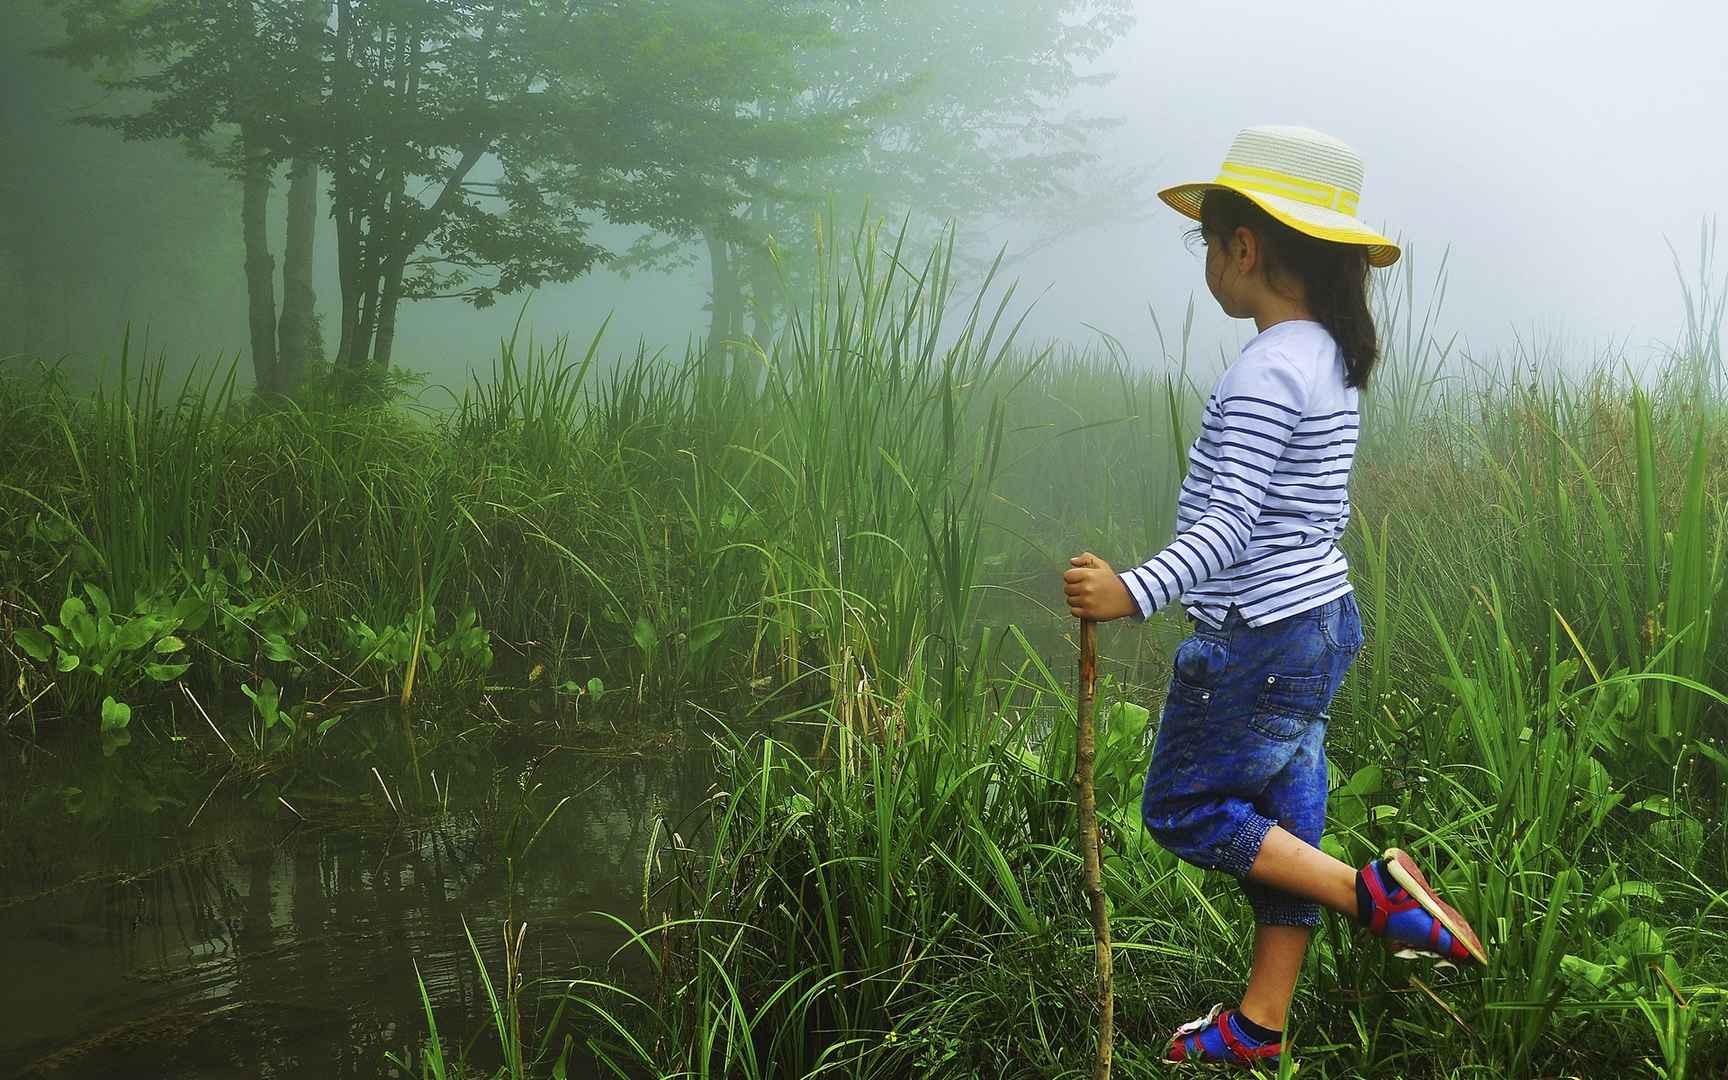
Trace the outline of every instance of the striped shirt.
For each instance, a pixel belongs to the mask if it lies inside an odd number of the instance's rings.
[[[1343,357],[1329,333],[1316,321],[1290,321],[1274,325],[1252,339],[1225,372],[1206,405],[1202,428],[1189,453],[1189,469],[1178,495],[1177,538],[1154,558],[1120,575],[1145,619],[1180,598],[1190,615],[1217,628],[1233,604],[1250,626],[1259,626],[1318,606],[1351,591],[1346,560],[1338,545],[1349,516],[1348,481],[1359,434],[1358,391],[1345,385]]]

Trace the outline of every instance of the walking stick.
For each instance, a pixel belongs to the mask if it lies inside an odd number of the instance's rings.
[[[1089,897],[1096,956],[1097,987],[1100,1009],[1094,1080],[1110,1080],[1113,1032],[1112,957],[1108,914],[1102,880],[1100,844],[1094,783],[1095,747],[1094,706],[1096,674],[1096,623],[1088,619],[1081,619],[1079,681],[1077,704],[1076,782],[1079,791],[1080,843],[1083,856],[1085,885]]]

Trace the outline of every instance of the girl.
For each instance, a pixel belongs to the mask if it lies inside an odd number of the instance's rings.
[[[1090,552],[1073,558],[1063,580],[1071,614],[1083,619],[1145,618],[1180,598],[1195,631],[1179,648],[1144,789],[1141,816],[1157,842],[1187,861],[1238,877],[1257,918],[1252,967],[1240,1006],[1211,1012],[1175,1031],[1169,1059],[1242,1065],[1275,1061],[1300,966],[1321,906],[1351,916],[1389,943],[1461,962],[1486,963],[1486,953],[1471,926],[1438,896],[1408,855],[1394,848],[1358,871],[1319,850],[1328,785],[1323,740],[1328,706],[1362,642],[1361,624],[1340,548],[1349,512],[1347,485],[1357,440],[1358,399],[1379,353],[1366,295],[1369,268],[1393,264],[1400,250],[1355,218],[1362,172],[1358,155],[1338,140],[1301,127],[1257,127],[1239,133],[1215,182],[1179,186],[1159,193],[1165,202],[1199,223],[1208,288],[1229,317],[1253,319],[1259,332],[1225,372],[1208,402],[1179,497],[1177,538],[1152,560],[1120,574]]]

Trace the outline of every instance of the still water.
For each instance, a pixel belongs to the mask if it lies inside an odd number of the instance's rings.
[[[643,739],[627,747],[499,746],[456,738],[442,748],[422,747],[412,764],[362,744],[269,772],[218,769],[193,784],[170,759],[175,749],[133,744],[109,758],[61,747],[7,745],[0,769],[0,1077],[331,1078],[391,1076],[383,1054],[417,1046],[425,1029],[415,972],[426,980],[445,1042],[468,1043],[488,1025],[485,996],[463,927],[471,929],[495,983],[503,982],[502,925],[508,911],[529,924],[522,962],[527,980],[566,978],[603,966],[624,936],[594,912],[609,912],[641,924],[643,853],[658,817],[678,818],[705,797],[714,779],[703,746]],[[506,862],[550,811],[569,796],[526,855]],[[494,1045],[483,1037],[474,1044],[477,1060],[496,1060]]]

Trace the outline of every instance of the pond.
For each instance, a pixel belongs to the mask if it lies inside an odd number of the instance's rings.
[[[411,763],[382,737],[267,771],[219,770],[194,782],[173,756],[185,748],[137,743],[109,757],[60,747],[5,745],[0,791],[0,1077],[331,1078],[388,1076],[383,1054],[417,1046],[426,1028],[415,973],[426,980],[446,1042],[466,1043],[489,1024],[485,991],[467,941],[471,929],[494,981],[502,981],[502,926],[507,913],[528,926],[522,961],[525,978],[564,978],[603,965],[625,935],[596,911],[642,922],[643,853],[660,814],[675,820],[707,795],[714,779],[706,739],[641,738],[624,747],[564,746],[545,740],[505,745],[477,736],[420,748]],[[555,806],[557,812],[524,857],[506,860],[506,850],[518,851]],[[475,1054],[495,1058],[494,1044],[482,1037]]]

